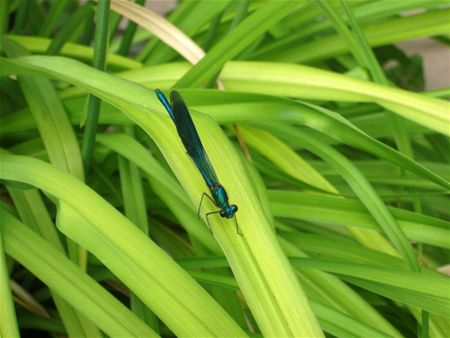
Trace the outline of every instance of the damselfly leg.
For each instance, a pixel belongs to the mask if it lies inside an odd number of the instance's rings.
[[[209,221],[209,216],[213,214],[220,214],[220,211],[214,211],[212,212],[206,213],[206,217],[208,228],[212,234],[213,234]],[[236,215],[235,214],[233,218],[235,219],[236,231],[238,235],[243,236],[242,232],[241,232],[238,224]]]
[[[199,220],[200,216],[201,207],[203,202],[204,197],[206,197],[215,205],[216,205],[214,199],[207,194],[208,193],[203,192],[198,209],[197,215]],[[218,212],[212,212],[215,213],[220,213],[220,211],[216,211]]]

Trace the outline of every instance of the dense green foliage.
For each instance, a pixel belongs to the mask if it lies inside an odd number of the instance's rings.
[[[144,1],[0,0],[0,302],[0,337],[67,335],[71,337],[143,337],[161,336],[222,337],[255,336],[292,337],[448,337],[450,333],[450,289],[448,259],[450,244],[450,142],[450,88],[426,92],[422,58],[404,54],[395,43],[428,37],[443,45],[449,44],[450,10],[445,1],[427,0],[393,1],[386,0],[208,1],[181,1],[164,17],[142,7]],[[240,207],[234,220],[211,215],[207,226],[205,214],[218,209],[206,199],[196,217],[201,197],[208,189],[178,137],[174,125],[153,92],[158,87],[166,93],[175,87],[185,98],[212,164],[232,203]]]

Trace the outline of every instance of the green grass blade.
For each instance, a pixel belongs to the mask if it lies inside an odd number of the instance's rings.
[[[314,311],[321,320],[320,323],[327,331],[338,336],[344,330],[344,336],[348,336],[355,335],[355,337],[394,337],[390,334],[386,333],[371,326],[367,325],[367,322],[358,321],[344,313],[333,309],[315,301],[310,302]],[[326,325],[331,322],[333,326]],[[339,328],[339,331],[333,328]],[[401,337],[398,334],[397,337]]]
[[[137,27],[136,23],[129,21],[131,22],[128,22],[127,26],[123,34],[120,45],[118,49],[117,53],[121,55],[127,55],[129,51],[134,37],[136,32]],[[139,5],[143,5],[145,4],[145,0],[136,0],[135,3]]]
[[[217,73],[218,73],[224,64],[235,56],[262,34],[289,13],[294,8],[299,5],[294,1],[284,1],[280,2],[270,2],[266,3],[243,21],[235,29],[231,35],[229,35],[214,46],[202,60],[198,63],[173,86],[177,88],[190,87],[197,87],[203,84],[213,77]]]
[[[19,2],[18,8],[16,13],[16,17],[14,21],[13,28],[12,26],[11,32],[16,33],[21,33],[21,31],[25,29],[27,18],[30,14],[30,11],[31,1],[29,0],[25,1],[23,1]]]
[[[51,41],[51,42],[47,49],[46,54],[55,55],[59,53],[66,42],[70,41],[71,38],[76,34],[80,34],[79,27],[79,22],[83,20],[85,17],[89,17],[93,11],[92,5],[89,2],[76,10],[67,20]],[[61,3],[65,3],[64,1]]]
[[[7,35],[7,38],[17,42],[25,47],[28,52],[36,54],[44,54],[48,48],[52,41],[51,39],[39,37],[12,35]],[[59,55],[63,55],[86,62],[92,62],[93,56],[93,48],[71,42],[67,42],[61,50]],[[108,65],[109,69],[138,69],[142,67],[142,64],[132,59],[111,53],[108,56]]]
[[[148,221],[141,176],[139,169],[137,166],[122,157],[119,157],[119,165],[120,179],[124,204],[125,216],[128,218],[146,234],[148,235]],[[139,298],[133,294],[131,294],[131,307],[134,313],[156,331],[159,332],[157,321],[156,317],[151,312]]]
[[[14,202],[14,204],[23,222],[29,227],[39,234],[49,243],[60,252],[65,255],[64,249],[52,220],[42,198],[37,190],[24,190],[7,188]],[[77,335],[85,335],[89,333],[98,336],[100,332],[96,332],[96,328],[83,316],[57,294],[51,290],[51,295],[68,334],[72,336]]]
[[[317,134],[307,131],[305,136],[301,135],[288,127],[285,127],[278,131],[284,132],[283,136],[298,140],[300,144],[304,145],[320,156],[339,172],[372,215],[386,234],[394,246],[405,260],[410,268],[416,270],[418,269],[418,264],[412,248],[394,218],[369,183],[356,167],[355,167],[343,156],[332,148],[321,143],[320,140],[316,141]],[[376,247],[382,248],[382,251],[386,250],[387,254],[392,252],[388,244],[384,242],[382,238],[378,238]],[[368,246],[372,245],[373,240],[363,234],[360,234],[362,241]]]
[[[78,143],[74,131],[56,91],[50,81],[46,79],[25,77],[19,77],[19,83],[28,105],[29,105],[34,120],[38,128],[51,162],[61,169],[68,172],[77,177],[83,179],[83,171]],[[5,40],[4,43],[5,49],[9,56],[16,57],[28,54],[21,46],[13,42]]]
[[[222,0],[218,1],[203,1],[187,2],[178,6],[170,16],[168,20],[189,36],[193,36],[195,34],[210,21],[225,9],[231,1],[229,0]],[[146,65],[166,63],[178,55],[176,52],[162,42],[156,39],[152,40],[143,48],[138,57],[139,60],[143,60]]]
[[[0,38],[4,39],[3,38],[3,37],[7,31],[8,26],[9,22],[9,2],[5,1],[1,1],[3,2],[0,2]]]
[[[167,44],[178,52],[182,56],[191,63],[195,63],[204,56],[204,51],[183,32],[162,17],[153,12],[145,7],[139,6],[131,2],[127,2],[114,0],[111,4],[112,10],[128,18],[136,23],[152,32]]]
[[[448,294],[449,283],[445,276],[435,273],[425,273],[405,271],[394,269],[389,269],[385,267],[377,267],[367,266],[360,264],[336,262],[337,261],[327,261],[319,259],[303,258],[290,258],[293,264],[301,269],[318,269],[324,271],[355,277],[374,282],[423,294],[427,296],[434,297],[445,303],[450,305],[450,294]]]
[[[340,226],[359,226],[376,229],[377,227],[375,220],[368,214],[361,202],[357,201],[327,196],[315,196],[311,194],[302,194],[297,192],[277,191],[269,191],[269,196],[275,217],[293,218],[309,222],[323,224],[332,224]],[[431,217],[395,208],[389,208],[390,213],[394,215],[397,222],[411,241],[417,241],[448,249],[450,246],[448,239],[450,235],[450,223]]]
[[[365,264],[379,266],[379,265],[402,270],[406,269],[404,262],[399,258],[376,251],[363,246],[351,240],[334,237],[329,237],[322,235],[306,233],[299,231],[282,231],[280,236],[291,243],[297,248],[302,250],[307,253],[312,257],[344,262]],[[293,254],[289,256],[295,256]]]
[[[121,188],[123,197],[125,214],[128,218],[140,228],[144,233],[148,234],[148,224],[144,196],[144,192],[141,180],[140,172],[136,166],[122,158],[119,158],[119,168],[121,180]]]
[[[351,42],[353,46],[353,54],[357,53],[360,54],[361,64],[365,66],[369,71],[374,82],[384,85],[388,85],[389,81],[385,75],[381,66],[378,62],[374,53],[368,44],[367,40],[362,32],[358,23],[352,11],[345,1],[341,1],[340,3],[347,16],[351,30],[353,33],[353,42]],[[401,152],[410,157],[413,157],[412,147],[406,131],[404,121],[397,116],[389,114],[388,117],[393,133],[397,147]],[[343,22],[340,22],[339,18],[337,15],[336,20],[343,24],[343,31],[345,26]]]
[[[106,57],[108,38],[108,25],[110,0],[103,0],[98,3],[96,14],[96,20],[95,41],[93,59],[93,67],[102,71],[106,69]],[[95,138],[97,131],[98,119],[101,102],[99,98],[89,93],[87,100],[87,106],[85,126],[81,150],[85,170],[88,172],[90,168]]]
[[[448,322],[449,315],[447,310],[448,306],[448,302],[441,297],[435,297],[426,295],[416,292],[390,286],[386,286],[382,284],[353,277],[343,277],[343,279],[355,285],[402,303],[425,310],[433,314],[444,317],[445,317]]]
[[[15,313],[12,293],[10,285],[10,278],[5,255],[4,242],[5,244],[4,234],[5,230],[0,226],[0,297],[2,301],[0,303],[0,316],[2,319],[0,322],[0,335],[7,337],[16,338],[20,337],[17,320]],[[0,211],[0,213],[4,212],[6,211]],[[0,210],[3,208],[0,206]]]
[[[290,96],[313,99],[358,102],[374,102],[389,109],[405,118],[449,136],[447,125],[450,123],[449,104],[445,101],[427,97],[395,88],[387,87],[355,79],[331,72],[299,65],[262,62],[232,62],[225,67],[220,77],[226,87],[230,90],[249,91],[273,95]]]
[[[50,36],[52,31],[57,23],[59,16],[61,15],[68,5],[72,4],[71,3],[70,1],[55,1],[51,3],[51,7],[49,11],[47,16],[41,26],[38,35],[47,37]]]
[[[312,304],[313,309],[319,317],[321,312],[315,307],[315,303],[319,302],[330,308],[349,315],[353,318],[364,323],[370,323],[371,326],[393,337],[401,337],[401,334],[368,302],[356,292],[338,278],[332,275],[321,271],[305,270],[299,271],[298,269],[297,274],[304,285],[309,298],[314,300]],[[296,241],[294,245],[280,239],[284,250],[289,256],[308,257],[300,249]],[[287,237],[291,240],[294,234],[301,238],[306,234],[302,232],[294,232],[290,231]],[[323,320],[330,320],[330,317],[324,316],[320,322],[323,326]],[[322,241],[324,236],[319,236]],[[323,248],[323,243],[318,246]],[[362,249],[368,251],[367,247]]]
[[[106,333],[112,337],[139,336],[156,337],[156,334],[140,321],[117,300],[108,293],[59,252],[41,238],[28,229],[11,215],[0,209],[0,213],[3,220],[2,231],[5,237],[5,247],[9,255],[16,259],[45,283],[52,289],[64,297],[70,303],[102,329]],[[29,251],[34,252],[31,256]],[[47,269],[42,269],[43,265]]]
[[[279,139],[269,133],[259,129],[241,126],[240,128],[240,132],[247,144],[254,148],[269,159],[282,170],[291,176],[321,190],[336,194],[339,192],[321,175],[302,158],[287,145]]]

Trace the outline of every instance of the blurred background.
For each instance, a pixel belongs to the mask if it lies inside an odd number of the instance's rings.
[[[450,86],[450,49],[443,44],[427,38],[428,39],[420,39],[400,43],[396,45],[410,57],[416,55],[422,59],[425,77],[425,85],[427,90],[437,89]],[[164,14],[175,8],[177,1],[169,0],[157,0],[155,1],[148,1],[146,4],[147,7],[160,14]],[[416,12],[412,13],[405,13],[405,15],[416,14]],[[126,27],[126,19],[123,23],[123,27]]]

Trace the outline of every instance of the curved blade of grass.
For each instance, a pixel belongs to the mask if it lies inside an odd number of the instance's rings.
[[[48,242],[61,253],[65,255],[64,249],[52,220],[42,198],[37,190],[34,189],[24,190],[7,187],[9,193],[13,200],[15,206],[23,222],[29,227],[39,234]],[[72,306],[56,293],[52,290],[50,290],[51,295],[66,330],[70,336],[78,336],[91,335],[97,337],[101,335],[98,329],[80,313],[75,310]]]
[[[56,91],[50,81],[47,79],[24,77],[19,77],[18,81],[31,112],[47,151],[50,161],[59,168],[70,173],[76,177],[83,179],[83,168],[79,146],[74,131]],[[4,39],[3,43],[3,47],[9,57],[18,57],[28,54],[20,45]]]
[[[321,196],[296,192],[280,191],[269,191],[269,195],[273,211],[276,217],[294,218],[314,223],[334,224],[342,226],[357,226],[376,229],[378,225],[373,218],[368,213],[362,203],[358,201],[328,196]],[[411,241],[417,241],[444,248],[449,249],[450,223],[435,218],[395,208],[388,208],[390,212],[395,218],[397,222]]]
[[[120,302],[107,292],[58,251],[45,241],[30,230],[11,215],[0,208],[0,214],[3,221],[1,226],[4,237],[5,247],[9,255],[18,261],[53,290],[62,296],[68,302],[91,320],[106,333],[112,337],[136,336],[157,337],[156,333],[150,329],[127,309]]]
[[[17,42],[26,48],[28,52],[39,54],[45,54],[52,40],[47,38],[28,36],[8,35],[5,37]],[[93,54],[93,48],[78,44],[67,42],[60,51],[59,55],[62,55],[87,62],[92,62]],[[142,67],[142,64],[132,59],[115,54],[110,53],[108,56],[108,67],[111,69],[138,69]]]
[[[112,145],[111,148],[115,149],[119,149],[121,153],[125,153],[127,157],[131,158],[139,163],[143,168],[145,172],[146,168],[150,174],[147,176],[151,175],[156,178],[150,180],[152,183],[153,190],[170,206],[174,209],[179,208],[182,204],[184,209],[189,209],[184,211],[184,215],[180,216],[180,212],[174,211],[175,215],[185,224],[189,224],[189,219],[191,219],[195,230],[201,230],[206,236],[209,241],[207,242],[213,244],[211,251],[214,252],[220,252],[215,242],[211,240],[211,235],[204,224],[201,225],[197,218],[196,212],[190,207],[184,206],[186,197],[182,194],[183,198],[182,200],[176,199],[172,193],[166,193],[167,189],[163,187],[162,190],[158,185],[157,189],[155,181],[169,175],[170,181],[174,181],[174,179],[163,170],[152,167],[151,163],[156,162],[149,154],[147,150],[142,147],[138,142],[129,136],[121,134],[115,135],[109,135],[103,135],[106,139],[105,143]],[[238,305],[239,311],[242,308]],[[174,183],[178,188],[179,190],[178,184]],[[187,227],[189,231],[193,229]],[[226,299],[230,300],[230,296]],[[161,176],[161,173],[166,175]],[[162,246],[166,249],[168,247]],[[164,196],[168,195],[167,198]]]
[[[415,292],[425,295],[435,297],[444,304],[448,304],[445,308],[450,308],[450,293],[446,292],[450,289],[448,278],[436,273],[431,274],[420,273],[382,267],[376,267],[360,264],[332,261],[328,261],[320,259],[304,258],[294,258],[290,257],[290,262],[300,269],[317,269],[329,272],[353,277],[357,277],[362,279]]]
[[[380,85],[356,79],[343,75],[310,67],[299,65],[262,62],[232,62],[225,67],[220,76],[225,86],[230,90],[237,90],[255,92],[273,95],[301,97],[301,98],[320,99],[339,101],[362,102],[374,102],[408,119],[444,134],[450,135],[448,127],[450,123],[450,103],[399,89]]]
[[[352,162],[363,172],[366,177],[371,178],[389,178],[387,177],[396,178],[400,178],[402,173],[401,169],[394,165],[388,162],[377,160],[356,160]],[[437,162],[425,161],[420,161],[423,165],[437,173],[445,179],[450,180],[450,173],[447,169],[447,165],[445,161],[441,163]],[[330,167],[320,161],[309,161],[313,166],[318,169],[319,172],[326,176],[334,176],[338,174]],[[432,181],[428,183],[433,184]]]
[[[294,247],[302,250],[314,258],[321,258],[327,260],[340,261],[350,263],[356,263],[374,266],[385,266],[399,270],[406,270],[404,262],[400,258],[385,254],[375,250],[370,249],[350,240],[335,237],[331,238],[324,235],[313,234],[300,231],[281,231],[280,236],[285,240],[290,242]],[[289,256],[296,256],[301,257],[297,254],[290,254]]]
[[[64,252],[64,248],[53,223],[51,217],[39,192],[35,189],[29,189],[25,190],[6,187],[13,201],[18,214],[20,217],[21,221],[37,233],[61,252]]]
[[[150,10],[144,7],[138,5],[131,2],[118,0],[112,0],[111,5],[111,9],[144,27],[154,34],[170,46],[176,50],[187,60],[192,63],[195,63],[204,56],[204,51],[199,47],[186,35],[176,27],[170,23],[164,18]]]
[[[387,337],[391,337],[393,336],[366,324],[369,323],[356,320],[352,317],[342,312],[335,310],[316,301],[311,301],[312,308],[321,320],[319,321],[326,331],[338,337],[340,336],[347,337]]]
[[[444,317],[449,318],[447,301],[442,301],[442,297],[435,297],[422,294],[417,292],[391,286],[388,286],[374,282],[361,279],[360,278],[343,276],[342,279],[357,286],[392,299],[408,305],[422,309],[434,314]]]
[[[268,132],[255,128],[245,126],[241,126],[240,129],[241,134],[247,143],[268,158],[283,171],[295,178],[317,188],[331,193],[338,194],[337,190],[320,174],[302,158],[283,142]]]
[[[355,117],[349,117],[349,121],[363,131],[368,134],[375,138],[379,139],[386,138],[393,138],[392,129],[388,123],[386,123],[386,112],[381,112],[368,115]],[[429,129],[424,126],[419,125],[409,120],[403,120],[403,124],[406,132],[408,136],[421,133],[428,133]],[[440,135],[444,137],[446,136]]]
[[[68,236],[83,245],[97,257],[165,322],[172,331],[178,335],[229,336],[246,336],[243,332],[203,289],[201,288],[158,247],[114,208],[81,182],[41,161],[25,157],[3,154],[0,173],[2,179],[25,182],[39,187],[59,200],[60,229]],[[29,258],[35,256],[27,254]]]

